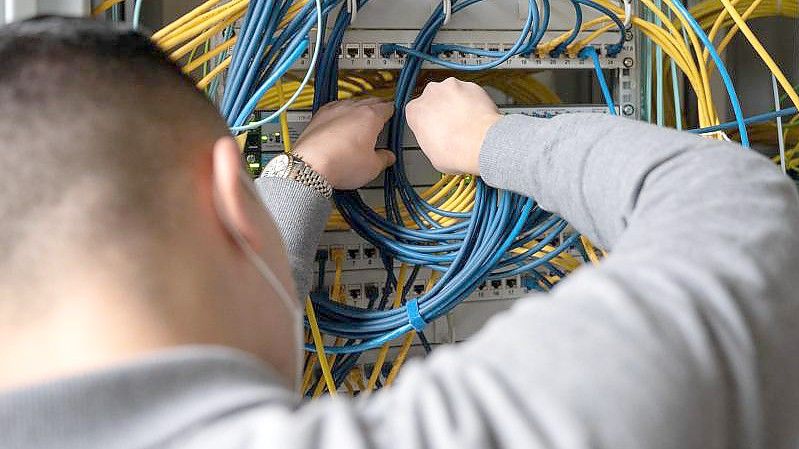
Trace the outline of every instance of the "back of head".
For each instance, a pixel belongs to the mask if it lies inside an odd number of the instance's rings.
[[[144,36],[97,21],[54,17],[42,17],[0,28],[0,163],[0,306],[7,297],[47,281],[48,270],[71,263],[67,259],[78,252],[96,257],[127,258],[150,257],[158,247],[158,239],[173,233],[180,224],[181,202],[190,194],[187,179],[190,162],[199,147],[209,147],[228,131],[213,106],[193,85],[189,78]]]

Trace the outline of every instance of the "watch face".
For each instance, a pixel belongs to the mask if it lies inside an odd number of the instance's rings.
[[[290,160],[288,156],[284,154],[280,154],[272,159],[266,166],[264,169],[264,175],[272,177],[285,177],[288,175],[290,167]]]

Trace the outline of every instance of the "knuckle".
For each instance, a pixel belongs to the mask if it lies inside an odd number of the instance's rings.
[[[463,82],[454,77],[449,77],[444,80],[442,84],[444,84],[448,86],[455,86],[463,84]]]
[[[432,82],[427,83],[423,91],[423,93],[427,93],[437,88],[441,83],[432,81]]]
[[[368,118],[374,115],[374,111],[370,106],[366,105],[359,105],[355,107],[354,111],[359,117],[364,118]]]

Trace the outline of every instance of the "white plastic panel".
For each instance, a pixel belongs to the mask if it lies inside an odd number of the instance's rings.
[[[90,0],[0,0],[2,4],[2,23],[8,23],[26,19],[37,15],[46,14],[51,14],[73,16],[88,16],[91,9],[91,5]]]
[[[427,21],[439,2],[432,0],[404,0],[398,1],[370,0],[358,13],[352,27],[356,29],[418,29]],[[483,0],[454,14],[444,29],[453,30],[521,30],[528,13],[528,0]],[[571,2],[563,0],[552,0],[550,8],[550,30],[567,30],[573,28],[575,12]],[[585,21],[598,16],[589,8],[583,8]]]

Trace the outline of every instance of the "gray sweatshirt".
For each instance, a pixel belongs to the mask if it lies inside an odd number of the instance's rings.
[[[580,268],[542,299],[522,299],[509,311],[496,316],[470,342],[437,349],[428,359],[408,363],[394,386],[362,399],[324,399],[300,406],[298,397],[281,387],[269,367],[242,353],[227,348],[191,347],[172,349],[105,370],[0,394],[0,448],[121,448],[438,448],[581,448],[778,449],[799,447],[799,277],[794,274],[799,238],[792,228],[799,222],[799,204],[794,186],[767,160],[737,146],[608,116],[573,114],[547,120],[516,116],[505,117],[491,129],[481,151],[480,168],[486,183],[535,197],[544,208],[558,213],[612,253],[599,265]],[[302,292],[309,290],[309,266],[331,205],[307,188],[278,179],[259,179],[258,185],[282,232]]]

